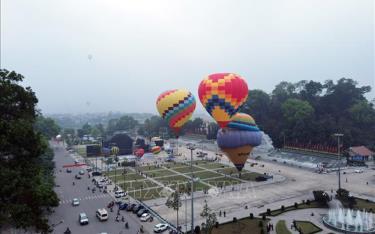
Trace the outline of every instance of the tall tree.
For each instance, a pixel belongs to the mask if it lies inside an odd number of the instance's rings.
[[[182,205],[181,198],[179,191],[178,192],[177,190],[172,193],[171,193],[166,202],[166,206],[169,208],[171,208],[176,211],[177,219],[177,227],[179,227],[179,214],[178,216],[179,209]]]
[[[205,221],[203,229],[206,234],[210,234],[211,233],[213,228],[217,221],[217,218],[215,213],[211,211],[211,210],[208,205],[207,201],[206,199],[204,204],[203,209],[200,215],[201,215],[201,217],[205,218]]]
[[[50,161],[51,155],[46,156],[46,142],[43,141],[42,135],[34,130],[37,113],[35,108],[38,101],[34,93],[29,86],[25,88],[19,84],[24,78],[22,75],[2,69],[0,71],[0,176],[0,226],[6,224],[10,224],[17,228],[25,228],[33,227],[38,231],[47,232],[49,228],[48,221],[45,216],[45,210],[58,205],[58,200],[57,196],[53,190],[53,183],[51,183],[51,177],[45,175],[51,173],[48,169],[48,160]]]

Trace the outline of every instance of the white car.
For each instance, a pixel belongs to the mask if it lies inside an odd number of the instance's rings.
[[[115,198],[119,198],[123,197],[127,195],[124,191],[120,190],[119,190],[115,192]]]
[[[88,224],[89,222],[86,214],[84,213],[80,213],[79,216],[79,223],[82,225]]]
[[[142,222],[146,222],[147,221],[151,218],[151,214],[149,213],[146,213],[142,214],[142,215],[140,219]]]
[[[361,169],[357,169],[356,168],[355,173],[362,173],[365,172]]]
[[[155,233],[160,233],[165,231],[169,228],[168,224],[162,223],[158,223],[160,224],[155,225],[153,230],[154,230]]]
[[[96,211],[96,215],[100,221],[104,221],[108,220],[108,211],[107,213],[106,209],[102,208],[103,209],[99,209]]]
[[[75,206],[79,206],[80,203],[78,198],[74,198],[72,201],[72,205]]]

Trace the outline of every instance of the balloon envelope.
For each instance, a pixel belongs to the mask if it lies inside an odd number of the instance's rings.
[[[170,128],[177,134],[178,134],[181,128],[191,117],[194,111],[196,106],[196,102],[194,97],[189,91],[182,89],[177,89],[173,90],[170,90],[163,93],[157,98],[156,106],[161,117],[167,121]]]
[[[246,100],[248,95],[248,87],[246,82],[243,78],[238,75],[231,73],[218,73],[210,75],[200,82],[198,91],[199,97],[202,104],[210,115],[215,119],[221,128],[226,127],[232,117]]]
[[[228,157],[235,166],[239,172],[240,171],[244,168],[243,167],[247,160],[249,155],[253,149],[253,147],[249,145],[247,145],[243,146],[234,148],[221,148],[222,151],[225,152]]]
[[[144,149],[140,148],[141,149],[137,149],[135,152],[135,155],[140,158],[144,155]]]
[[[217,143],[220,148],[233,148],[240,147],[246,145],[257,146],[261,144],[262,136],[261,132],[246,131],[230,129],[219,129],[218,133],[217,134]]]
[[[119,152],[120,151],[118,147],[117,146],[113,146],[111,149],[111,154],[113,155],[117,155]]]
[[[156,146],[152,147],[151,151],[153,154],[157,154],[161,152],[161,148],[159,146]]]

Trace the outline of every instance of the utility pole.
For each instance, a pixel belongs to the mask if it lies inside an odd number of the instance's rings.
[[[190,167],[191,171],[191,233],[193,233],[194,229],[194,182],[193,165],[193,151],[195,150],[195,146],[193,145],[191,145],[187,148],[190,149],[191,153]]]
[[[340,147],[341,149],[340,144],[340,137],[342,137],[345,135],[341,133],[335,133],[334,136],[337,137],[338,149],[338,158],[339,162],[338,167],[338,189],[341,190],[341,156]]]

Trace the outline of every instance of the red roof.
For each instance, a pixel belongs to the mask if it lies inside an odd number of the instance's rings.
[[[374,154],[374,152],[373,152],[364,146],[359,146],[355,147],[350,147],[350,151],[358,155],[366,156],[370,156]]]

